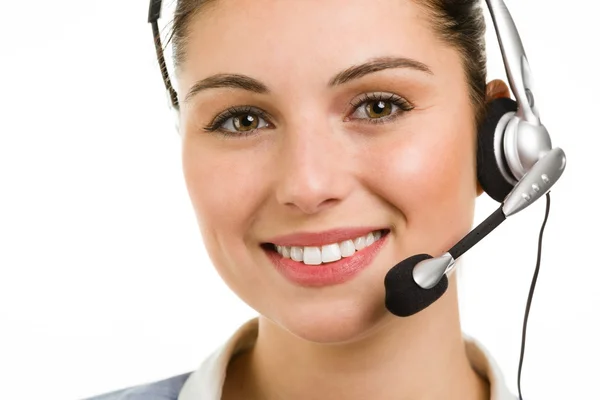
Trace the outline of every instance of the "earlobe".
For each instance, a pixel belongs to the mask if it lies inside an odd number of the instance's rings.
[[[486,102],[490,102],[498,98],[510,98],[510,91],[508,86],[503,80],[497,79],[489,82],[486,86]]]

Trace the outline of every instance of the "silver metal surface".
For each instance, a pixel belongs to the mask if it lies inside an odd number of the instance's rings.
[[[503,115],[496,126],[496,130],[494,136],[494,153],[496,161],[496,164],[505,180],[512,184],[513,186],[517,184],[518,180],[513,177],[512,172],[506,169],[505,164],[506,164],[503,158],[503,155],[505,151],[502,147],[505,141],[504,140],[505,131],[508,124],[516,113],[514,112],[510,112]]]
[[[533,125],[515,116],[509,122],[504,133],[504,154],[510,170],[513,176],[519,180],[532,168],[534,164],[546,154],[552,147],[550,136],[544,125]]]
[[[430,289],[437,285],[444,275],[451,272],[454,268],[455,264],[455,260],[450,253],[446,253],[438,258],[431,258],[420,262],[413,268],[413,279],[422,289]]]
[[[533,166],[540,159],[552,148],[552,144],[549,133],[541,123],[538,110],[536,106],[533,78],[521,39],[512,17],[503,0],[486,0],[495,29],[510,86],[518,104],[518,110],[511,120],[506,124],[506,128],[502,137],[504,145],[504,154],[510,173],[505,170],[502,161],[498,163],[502,174],[510,183],[514,184],[524,176]],[[496,158],[500,157],[502,153],[496,153]],[[504,125],[504,120],[500,125]]]
[[[564,171],[566,164],[566,157],[564,151],[559,148],[554,148],[538,161],[524,177],[519,182],[507,196],[503,203],[502,210],[505,216],[508,217],[524,209],[546,194],[550,189],[558,180]]]
[[[500,47],[504,61],[510,86],[520,106],[517,115],[522,119],[534,125],[540,125],[538,112],[535,103],[535,94],[532,75],[523,45],[516,26],[508,9],[503,0],[486,0],[495,28]]]

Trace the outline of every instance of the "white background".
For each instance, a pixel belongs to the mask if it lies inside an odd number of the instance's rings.
[[[175,132],[155,58],[146,1],[2,0],[0,23],[0,397],[4,399],[76,399],[191,371],[242,322],[254,315],[219,279],[205,253],[180,170],[180,139]],[[530,318],[522,390],[527,399],[597,399],[600,317],[597,199],[600,100],[597,1],[506,0],[521,33],[535,77],[539,110],[555,145],[565,149],[568,159],[567,170],[552,192],[551,211],[544,239],[542,267]],[[511,218],[464,257],[460,278],[464,329],[486,345],[499,363],[511,388],[515,391],[523,311],[536,259],[538,235],[545,208],[544,200]],[[493,29],[488,25],[490,78],[505,77]],[[476,222],[480,222],[498,206],[485,195],[478,200]]]

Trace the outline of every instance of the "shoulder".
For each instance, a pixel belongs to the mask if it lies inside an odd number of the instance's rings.
[[[187,380],[191,373],[186,373],[162,380],[145,384],[135,386],[107,393],[85,399],[83,400],[177,400],[179,394],[184,384]]]

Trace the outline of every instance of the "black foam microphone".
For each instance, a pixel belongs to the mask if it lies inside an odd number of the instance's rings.
[[[565,153],[559,148],[554,148],[541,157],[523,177],[506,197],[502,205],[491,215],[468,234],[446,253],[439,257],[435,258],[427,254],[419,254],[406,259],[395,266],[387,273],[384,282],[386,291],[385,304],[387,309],[393,314],[400,317],[407,317],[419,312],[428,307],[441,297],[446,292],[448,285],[448,276],[454,269],[456,260],[502,223],[506,218],[515,214],[524,209],[546,194],[563,173],[566,163]]]

